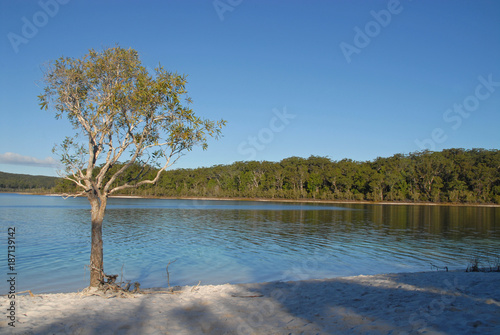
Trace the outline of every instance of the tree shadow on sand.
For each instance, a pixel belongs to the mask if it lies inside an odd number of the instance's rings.
[[[429,273],[382,275],[339,278],[296,282],[279,282],[200,288],[199,293],[186,289],[181,293],[173,295],[162,294],[148,295],[126,299],[104,299],[100,297],[85,297],[80,304],[60,318],[28,329],[26,334],[48,334],[57,333],[80,334],[418,334],[422,333],[435,334],[494,334],[498,331],[500,316],[500,273],[431,272]],[[210,290],[220,292],[210,296],[203,295]]]
[[[297,325],[284,328],[295,334],[294,328],[300,329],[300,322],[307,319],[311,333],[328,334],[348,333],[371,334],[404,334],[421,333],[468,334],[476,332],[483,334],[496,333],[499,325],[500,307],[500,292],[497,287],[500,282],[500,275],[491,273],[477,276],[459,272],[431,272],[415,274],[399,274],[359,277],[338,278],[325,281],[309,281],[247,285],[250,292],[274,298],[289,315],[300,319]],[[253,330],[258,333],[261,326],[265,326],[267,319],[273,319],[274,310],[263,308],[257,314],[247,320]],[[480,276],[490,276],[486,286],[481,289],[478,295],[474,286],[485,285]]]

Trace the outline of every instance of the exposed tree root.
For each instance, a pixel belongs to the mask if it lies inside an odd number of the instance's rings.
[[[100,270],[102,279],[97,287],[88,287],[83,290],[80,294],[83,296],[90,296],[95,295],[100,296],[106,298],[113,298],[118,297],[125,298],[134,297],[134,294],[141,293],[140,286],[138,282],[133,282],[134,289],[130,291],[131,285],[130,281],[126,282],[115,282],[119,275],[109,275],[105,274],[102,270]]]
[[[175,262],[175,260],[168,263],[166,268],[167,274],[168,291],[160,290],[149,290],[145,291],[140,289],[140,283],[136,282],[132,283],[129,281],[123,282],[125,281],[116,282],[118,275],[109,275],[100,270],[102,279],[97,287],[88,287],[81,291],[80,296],[99,296],[107,299],[116,297],[123,298],[127,298],[134,297],[138,294],[178,294],[183,292],[176,287],[170,287],[170,278],[168,269],[169,265]],[[201,280],[196,287],[193,287],[191,291],[196,291],[201,283]],[[123,278],[123,266],[122,269],[122,273],[121,278]],[[86,267],[91,268],[88,264]]]

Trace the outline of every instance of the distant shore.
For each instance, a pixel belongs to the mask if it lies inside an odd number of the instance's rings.
[[[484,204],[480,203],[444,203],[422,202],[411,202],[405,201],[401,202],[391,201],[382,201],[378,202],[370,201],[348,200],[333,200],[311,199],[291,199],[269,198],[259,198],[219,197],[168,197],[125,195],[112,195],[111,198],[152,199],[180,200],[211,201],[248,201],[271,202],[305,203],[336,204],[359,204],[382,205],[415,205],[438,206],[466,206],[489,207],[500,207],[500,204],[492,204],[488,203]]]
[[[487,273],[443,272],[429,272],[386,274],[288,282],[276,282],[232,285],[209,285],[178,287],[172,292],[166,289],[152,289],[123,298],[97,296],[96,292],[53,294],[16,295],[14,316],[15,328],[9,325],[10,319],[4,316],[0,323],[0,333],[47,334],[191,334],[419,334],[497,334],[500,326],[500,273]],[[12,302],[6,294],[0,297],[0,307],[5,315]]]
[[[500,204],[463,203],[444,203],[422,202],[400,202],[382,201],[378,202],[370,201],[346,200],[332,200],[310,199],[296,199],[264,198],[233,198],[223,197],[219,198],[213,197],[152,197],[130,196],[110,196],[113,197],[120,197],[124,198],[128,197],[135,198],[146,198],[167,199],[190,200],[208,200],[241,201],[250,201],[273,202],[305,203],[341,204],[359,204],[382,205],[418,205],[441,206],[469,206],[492,207],[500,207]]]
[[[442,206],[462,206],[485,207],[500,207],[500,204],[486,203],[457,203],[441,202],[437,203],[433,202],[389,201],[381,201],[377,202],[373,201],[347,200],[333,200],[311,199],[292,199],[270,198],[252,198],[230,197],[176,197],[154,196],[124,195],[110,195],[111,198],[149,199],[183,200],[197,200],[202,201],[206,200],[213,201],[219,200],[220,201],[249,201],[272,202],[304,203],[333,204],[358,204],[381,205],[407,205]],[[26,194],[52,196],[64,196],[63,194],[49,193],[10,192],[5,192],[3,193]]]

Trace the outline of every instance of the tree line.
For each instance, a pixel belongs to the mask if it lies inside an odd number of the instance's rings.
[[[378,158],[372,161],[359,162],[349,159],[333,161],[327,157],[312,156],[308,158],[290,157],[279,162],[259,161],[236,162],[232,164],[192,169],[178,169],[165,171],[154,186],[143,186],[136,189],[127,190],[121,194],[164,197],[210,197],[239,198],[304,199],[367,201],[402,201],[425,202],[478,203],[500,203],[500,151],[481,149],[447,149],[440,152],[423,151],[406,154],[397,154],[387,158]],[[146,169],[133,165],[117,182],[132,181],[139,178],[153,176],[157,170],[150,167]],[[61,181],[54,191],[71,193],[73,186],[67,181]],[[119,169],[119,165],[112,168]]]
[[[16,174],[10,173],[0,172],[0,191],[34,191],[38,190],[41,191],[53,189],[60,181],[58,177],[41,176],[37,176],[22,174]]]

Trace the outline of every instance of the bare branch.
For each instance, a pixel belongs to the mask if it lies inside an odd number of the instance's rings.
[[[108,194],[111,194],[116,192],[122,190],[130,188],[136,188],[142,185],[151,184],[153,185],[156,184],[160,177],[162,172],[164,171],[170,166],[176,162],[178,158],[176,158],[171,164],[170,161],[172,156],[171,156],[169,157],[168,157],[166,162],[162,168],[158,170],[154,179],[150,180],[144,180],[140,182],[133,184],[129,184],[127,183],[120,186],[114,188],[110,190]]]
[[[85,191],[85,190],[81,192],[76,194],[71,194],[63,193],[62,195],[63,199],[67,199],[71,197],[74,198],[81,196],[82,196],[86,195],[87,191]]]

